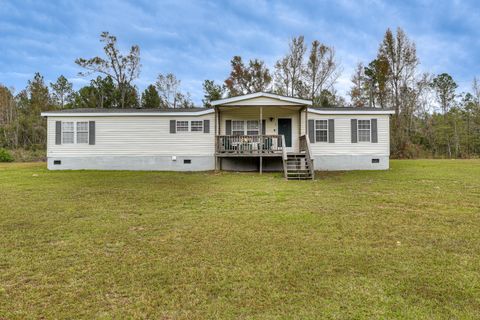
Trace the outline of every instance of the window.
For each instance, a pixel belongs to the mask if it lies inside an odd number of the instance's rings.
[[[74,122],[62,122],[62,143],[65,144],[73,144],[74,142]]]
[[[188,127],[189,129],[188,122],[189,121],[177,121],[176,124],[176,131],[179,132],[188,132]]]
[[[185,164],[191,164],[191,159],[184,159],[183,162]]]
[[[77,130],[77,134],[76,138],[77,140],[77,144],[84,144],[88,143],[88,137],[89,133],[88,130],[89,130],[88,126],[88,122],[77,122],[77,127],[76,125]]]
[[[55,165],[61,165],[61,160],[54,160],[53,163]]]
[[[259,135],[259,121],[257,120],[248,120],[247,123],[247,135]]]
[[[315,128],[315,132],[316,136],[315,137],[316,142],[328,142],[328,120],[316,120]]]
[[[371,162],[374,163],[380,163],[380,159],[376,158],[373,158]]]
[[[244,135],[244,121],[234,121],[236,120],[232,121],[232,135]]]
[[[358,141],[361,142],[370,142],[371,126],[370,120],[358,120]]]
[[[203,121],[191,121],[191,131],[194,132],[202,132],[203,130]]]

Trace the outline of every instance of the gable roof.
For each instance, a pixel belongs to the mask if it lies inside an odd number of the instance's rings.
[[[266,98],[275,100],[279,102],[278,105],[281,105],[282,103],[286,103],[290,105],[312,105],[312,101],[308,100],[291,97],[279,95],[271,93],[261,92],[256,92],[258,93],[253,93],[234,97],[212,101],[211,105],[215,106],[226,105],[241,105],[241,102],[260,98]],[[263,105],[261,104],[269,105],[273,105],[275,104],[259,101],[257,105]]]
[[[318,114],[375,114],[393,114],[395,113],[394,109],[373,108],[371,107],[309,107],[307,112]]]
[[[213,113],[215,109],[209,108],[186,108],[152,109],[134,108],[130,109],[112,108],[78,108],[76,109],[66,109],[43,112],[40,114],[43,116],[147,116],[176,115],[193,115],[195,116]]]

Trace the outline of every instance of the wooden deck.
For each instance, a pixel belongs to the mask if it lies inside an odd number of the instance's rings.
[[[217,136],[216,151],[216,155],[219,157],[282,157],[284,152],[282,137],[281,135],[238,135],[234,136],[224,135]]]
[[[313,159],[311,155],[309,139],[307,135],[300,136],[299,147],[300,151],[296,153],[292,152],[287,153],[285,138],[283,135],[220,135],[216,137],[216,167],[221,169],[221,165],[218,159],[232,157],[258,157],[259,161],[259,172],[262,173],[263,162],[263,158],[270,157],[278,157],[282,159],[284,175],[287,180],[307,180],[314,179],[314,174]]]

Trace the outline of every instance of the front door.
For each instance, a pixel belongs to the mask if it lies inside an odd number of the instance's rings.
[[[280,135],[284,135],[285,137],[285,143],[287,148],[291,148],[292,146],[292,119],[288,118],[279,118],[278,121],[278,134]]]

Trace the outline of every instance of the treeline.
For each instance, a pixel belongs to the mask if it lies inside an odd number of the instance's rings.
[[[463,158],[480,155],[480,89],[477,79],[473,79],[471,92],[457,93],[458,86],[452,77],[446,73],[436,75],[419,72],[420,61],[417,56],[415,44],[409,39],[400,27],[395,34],[391,30],[387,30],[379,47],[377,55],[371,62],[366,65],[359,63],[352,78],[353,85],[349,93],[352,106],[358,107],[390,108],[396,111],[391,122],[391,155],[398,158],[433,157]]]
[[[203,84],[204,95],[203,106],[208,108],[213,100],[261,91],[313,100],[314,107],[348,106],[362,108],[386,108],[396,110],[391,122],[391,156],[401,158],[426,157],[451,157],[460,158],[480,155],[480,86],[475,78],[470,92],[457,93],[458,87],[453,78],[446,73],[435,75],[419,72],[420,61],[417,56],[415,45],[400,28],[396,33],[387,30],[379,46],[377,55],[367,64],[359,63],[352,77],[352,87],[348,93],[350,102],[336,92],[335,85],[343,70],[336,57],[335,48],[314,40],[308,46],[303,36],[295,37],[290,41],[287,53],[270,68],[260,59],[243,60],[241,56],[234,56],[231,61],[230,72],[223,83],[216,83],[212,80],[205,80]],[[181,81],[173,74],[162,74],[140,94],[133,82],[139,77],[141,69],[139,46],[132,46],[127,54],[123,54],[117,49],[117,38],[104,31],[99,38],[104,46],[104,57],[80,58],[74,62],[85,70],[79,74],[86,77],[97,76],[76,92],[73,85],[62,75],[53,83],[47,84],[38,72],[28,83],[27,87],[19,92],[0,85],[0,147],[34,149],[45,148],[46,122],[40,116],[41,111],[71,108],[194,108],[189,92],[182,92]]]

